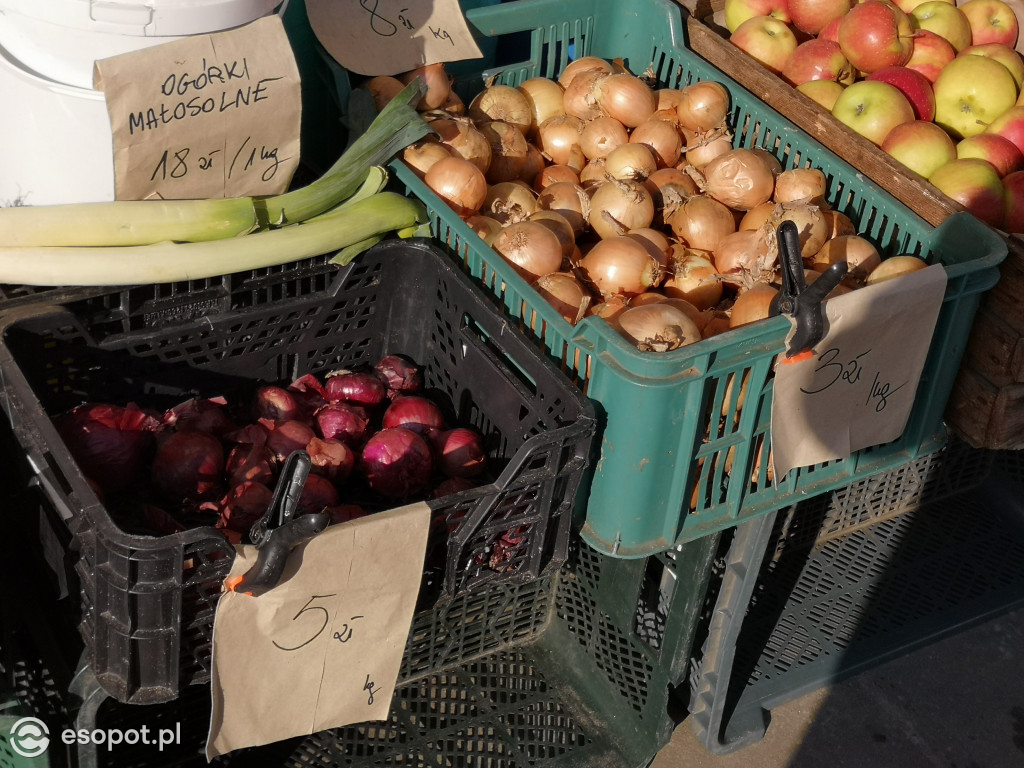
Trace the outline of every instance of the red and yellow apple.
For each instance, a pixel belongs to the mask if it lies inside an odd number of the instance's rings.
[[[1013,9],[1004,0],[969,0],[958,7],[968,21],[972,34],[972,44],[1000,43],[1012,48],[1016,45],[1019,29],[1019,22]]]
[[[770,16],[757,16],[742,22],[728,39],[735,45],[774,73],[779,74],[798,44],[794,33],[786,23]]]
[[[1009,139],[994,133],[983,133],[962,139],[956,144],[956,153],[958,158],[976,158],[985,160],[993,165],[1000,177],[1004,177],[1011,173],[1024,169],[1024,153]]]
[[[831,80],[811,80],[798,85],[796,89],[810,98],[826,110],[831,112],[836,101],[845,88],[842,84]]]
[[[1017,171],[1003,178],[1004,204],[1004,215],[1001,227],[1004,231],[1010,234],[1019,234],[1024,233],[1024,171]]]
[[[1002,63],[1011,73],[1019,89],[1024,85],[1024,60],[1017,51],[1003,44],[995,43],[989,43],[969,46],[960,52],[957,56],[972,55],[986,56]]]
[[[837,42],[813,38],[797,45],[784,66],[781,73],[782,78],[794,86],[813,80],[831,80],[844,84],[851,84],[855,78],[855,72]]]
[[[881,145],[890,131],[898,125],[914,121],[914,112],[910,102],[898,88],[886,82],[862,80],[846,87],[833,106],[832,113],[835,118],[876,145]]]
[[[935,98],[931,82],[921,73],[907,67],[885,67],[870,74],[866,79],[870,81],[886,82],[898,88],[907,98],[913,108],[916,120],[930,121],[934,118],[935,108]]]
[[[851,0],[788,0],[789,21],[796,29],[811,35],[816,35],[827,25],[834,20],[843,17],[851,8]]]
[[[910,14],[913,9],[922,3],[928,0],[893,0],[894,4],[906,13]],[[942,0],[954,5],[956,4],[955,0]]]
[[[959,158],[945,164],[939,168],[929,177],[929,181],[942,192],[965,207],[981,221],[994,227],[999,227],[1003,222],[1005,205],[1003,183],[994,167],[987,161],[974,158]]]
[[[1017,97],[1017,87],[1012,75],[1001,63],[987,57],[970,55],[956,58],[942,70],[933,85],[936,106],[934,121],[948,131],[957,139],[982,133],[994,120],[1015,104]]]
[[[929,0],[914,8],[910,14],[914,28],[932,31],[949,41],[957,53],[972,43],[970,24],[963,12],[957,7],[941,0]]]
[[[725,0],[723,11],[725,25],[730,33],[734,32],[743,21],[759,16],[771,16],[783,22],[789,22],[790,18],[787,10],[788,0]]]
[[[957,158],[956,146],[952,139],[943,129],[932,122],[917,120],[895,126],[888,134],[881,145],[881,149],[921,176],[928,178],[937,168]]]
[[[831,40],[837,42],[838,42],[838,30],[844,17],[840,17],[828,23],[817,35],[817,39]]]
[[[1024,153],[1024,106],[1017,105],[1005,111],[993,120],[986,129],[984,133],[993,133],[1009,139]]]
[[[920,72],[932,82],[936,79],[940,71],[958,55],[948,40],[933,32],[926,30],[919,30],[915,36],[912,54],[905,66]]]
[[[909,16],[891,3],[880,0],[864,0],[852,8],[842,19],[837,32],[839,43],[848,60],[857,69],[868,74],[886,66],[904,66],[911,56],[914,42],[913,37],[914,31]]]

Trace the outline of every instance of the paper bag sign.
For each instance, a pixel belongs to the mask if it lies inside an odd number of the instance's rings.
[[[799,362],[782,362],[782,356],[776,365],[771,416],[771,443],[775,479],[780,480],[792,469],[850,456],[854,451],[895,440],[905,431],[945,291],[946,275],[942,265],[934,265],[893,280],[862,288],[824,302],[828,331],[815,347],[813,356]]]
[[[244,747],[257,746],[358,722],[387,719],[419,591],[430,518],[429,506],[420,502],[331,527],[293,551],[278,585],[256,597],[230,591],[221,596],[215,616],[212,653],[212,716],[206,751],[207,759]],[[257,560],[254,546],[240,546],[230,576],[243,575]]]
[[[189,37],[97,61],[94,70],[94,87],[104,92],[112,130],[115,195],[120,200],[153,198],[185,199],[273,194],[285,191],[299,162],[301,111],[301,88],[297,65],[280,18],[274,14],[230,31]]]
[[[435,0],[429,3],[410,3],[406,0],[306,0],[308,19],[318,40],[332,57],[349,71],[364,75],[394,75],[423,65],[483,57],[473,37],[457,0]]]

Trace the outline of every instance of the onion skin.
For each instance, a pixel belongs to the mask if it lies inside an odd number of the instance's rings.
[[[479,124],[480,130],[491,146],[491,160],[485,175],[486,181],[490,184],[518,180],[522,173],[529,153],[529,146],[524,134],[513,124],[500,121],[492,121]]]
[[[240,543],[244,540],[248,542],[248,535],[253,525],[265,512],[273,501],[273,491],[265,485],[253,482],[242,482],[232,486],[231,490],[216,504],[208,502],[200,505],[200,509],[206,511],[216,511],[220,514],[214,526],[223,532],[228,539],[235,543]]]
[[[254,398],[253,415],[255,419],[265,418],[276,421],[282,421],[294,419],[298,415],[299,409],[296,399],[287,389],[277,386],[269,385],[258,388]]]
[[[315,412],[315,421],[317,430],[323,439],[337,439],[351,446],[359,446],[366,440],[370,433],[370,419],[365,409],[357,405],[340,402],[334,402],[325,405]]]
[[[403,355],[385,355],[374,366],[374,370],[384,382],[388,390],[389,396],[397,394],[412,394],[422,389],[423,377],[420,368],[414,361]]]
[[[273,482],[275,475],[273,454],[264,444],[237,444],[230,450],[225,463],[225,469],[230,487],[246,482],[250,482],[268,485]]]
[[[350,475],[355,465],[356,455],[347,445],[336,439],[324,439],[313,437],[305,448],[311,458],[311,467],[310,471],[323,476],[337,484],[344,483]]]

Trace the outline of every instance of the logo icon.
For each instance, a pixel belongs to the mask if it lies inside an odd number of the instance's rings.
[[[49,742],[48,727],[40,720],[33,717],[25,717],[15,722],[11,729],[10,736],[10,746],[18,755],[31,758],[39,756],[47,749]]]

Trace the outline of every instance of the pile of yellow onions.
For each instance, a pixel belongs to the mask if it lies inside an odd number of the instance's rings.
[[[420,109],[437,133],[404,150],[403,158],[414,172],[572,325],[589,316],[603,319],[638,349],[655,352],[672,350],[767,317],[780,280],[776,230],[783,219],[797,223],[808,283],[836,260],[848,261],[850,274],[832,296],[873,281],[869,274],[883,262],[874,244],[856,233],[853,221],[827,204],[828,178],[814,167],[784,170],[776,157],[764,149],[735,147],[730,126],[731,99],[724,84],[700,80],[680,88],[656,88],[618,63],[588,56],[571,62],[557,79],[531,78],[516,87],[492,83],[466,103],[453,92],[435,64],[429,71],[430,92]],[[372,78],[367,84],[378,104],[413,75],[404,72],[395,78]],[[897,276],[924,263],[913,258],[903,266],[901,260],[880,274]]]

